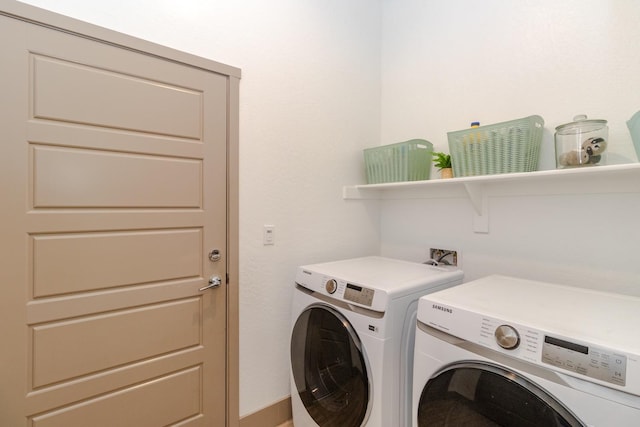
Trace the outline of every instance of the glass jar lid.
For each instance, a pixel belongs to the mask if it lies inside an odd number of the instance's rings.
[[[556,133],[566,135],[571,134],[578,134],[590,132],[599,130],[607,126],[607,120],[587,120],[587,115],[578,115],[573,118],[574,122],[567,123],[556,127]]]

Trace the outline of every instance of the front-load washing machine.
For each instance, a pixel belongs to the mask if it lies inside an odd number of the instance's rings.
[[[460,270],[374,256],[298,267],[292,306],[292,325],[290,348],[293,423],[297,427],[399,427],[408,426],[411,407],[411,375],[417,303],[420,296],[461,283],[463,274]]]
[[[415,344],[412,421],[414,426],[490,426],[545,427],[562,426],[619,427],[640,426],[640,298],[501,276],[490,276],[420,298]]]

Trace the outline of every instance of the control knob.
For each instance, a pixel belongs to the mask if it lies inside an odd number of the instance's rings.
[[[500,347],[508,350],[512,350],[517,348],[520,342],[520,338],[518,332],[514,327],[507,325],[501,325],[496,329],[494,334],[496,341]]]
[[[337,288],[337,283],[335,279],[330,279],[326,282],[325,287],[326,291],[330,294],[332,294],[336,292]]]

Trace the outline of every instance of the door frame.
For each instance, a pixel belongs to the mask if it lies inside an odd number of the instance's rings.
[[[239,421],[239,81],[241,77],[241,69],[137,38],[13,0],[0,0],[0,15],[71,34],[98,42],[107,44],[138,53],[197,68],[227,77],[227,232],[226,251],[223,255],[226,262],[227,280],[226,323],[226,427],[239,427]]]

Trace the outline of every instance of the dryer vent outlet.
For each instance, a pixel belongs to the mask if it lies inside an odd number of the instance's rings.
[[[437,261],[440,264],[456,266],[458,265],[458,255],[457,251],[453,250],[444,249],[430,248],[430,259]]]

